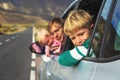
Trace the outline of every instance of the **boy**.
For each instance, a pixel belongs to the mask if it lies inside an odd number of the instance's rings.
[[[89,47],[90,39],[92,33],[93,23],[92,18],[88,13],[83,10],[74,10],[72,11],[71,11],[66,20],[64,24],[64,33],[68,36],[69,36],[75,47],[71,50],[68,50],[62,53],[61,54],[59,57],[58,61],[61,65],[70,66],[77,64],[81,59],[87,55],[88,47]],[[92,51],[91,54],[92,56]]]

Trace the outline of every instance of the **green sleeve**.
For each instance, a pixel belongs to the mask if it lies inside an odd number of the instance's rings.
[[[60,64],[64,66],[71,66],[76,64],[80,61],[75,59],[71,56],[70,51],[69,49],[68,51],[66,51],[60,54],[58,61],[59,63]]]

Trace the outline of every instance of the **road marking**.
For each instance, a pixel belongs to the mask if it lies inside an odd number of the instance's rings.
[[[36,54],[32,53],[32,57],[31,66],[30,76],[30,80],[35,80],[36,78],[36,71],[35,70],[31,70],[36,67],[35,58],[36,60]]]
[[[9,42],[10,40],[11,39],[6,39],[6,42]]]
[[[35,80],[36,79],[36,75],[35,70],[32,70],[32,68],[36,67],[35,58],[36,60],[36,54],[32,53],[32,57],[31,66],[30,79],[31,80]]]
[[[36,54],[32,53],[32,59],[36,59]]]
[[[31,66],[30,76],[30,80],[36,80],[36,71],[35,70],[37,69],[33,70],[31,69],[34,67],[36,67],[35,58],[36,60],[36,54],[32,53],[32,57]],[[34,35],[33,33],[32,39],[33,43],[35,40],[34,39]]]
[[[30,75],[30,80],[35,80],[36,79],[35,76],[35,71],[33,70],[32,69],[30,73],[31,77]]]
[[[35,67],[36,66],[35,61],[32,61],[31,63],[31,67]]]
[[[12,36],[12,39],[15,39],[15,36]]]
[[[2,45],[2,42],[0,42],[0,45]]]

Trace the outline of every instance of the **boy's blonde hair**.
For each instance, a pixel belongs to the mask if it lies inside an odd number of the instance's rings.
[[[76,31],[77,31],[83,28],[87,28],[90,29],[91,24],[93,24],[92,18],[90,14],[89,14],[83,10],[74,10],[70,12],[70,13],[65,21],[64,26],[64,30],[65,34],[69,36],[70,35],[76,33]]]

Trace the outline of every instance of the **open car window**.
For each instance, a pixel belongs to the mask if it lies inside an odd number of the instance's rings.
[[[63,17],[65,20],[67,16],[70,11],[74,9],[78,9],[76,10],[82,9],[86,11],[91,15],[92,15],[94,23],[95,21],[97,16],[100,8],[103,0],[88,0],[90,1],[86,0],[82,0],[82,1],[79,0],[79,3],[77,2],[76,4],[75,2],[75,6],[71,6],[69,10],[68,10],[66,14],[65,13]],[[69,38],[67,38],[67,41],[65,42],[67,42],[65,46],[65,49],[64,50],[72,49],[74,46]]]
[[[104,1],[102,0],[89,0],[91,1],[86,0],[82,0],[79,5],[78,8],[78,9],[82,9],[86,11],[93,17],[93,21],[95,21],[99,11],[102,3]]]

